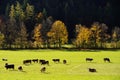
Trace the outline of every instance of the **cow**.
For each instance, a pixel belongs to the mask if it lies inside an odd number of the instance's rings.
[[[67,62],[67,60],[63,60],[63,64],[66,64]]]
[[[110,59],[108,58],[104,58],[104,62],[109,62],[110,64]]]
[[[52,61],[57,62],[59,63],[60,61],[60,59],[52,59]]]
[[[6,69],[13,69],[14,71],[14,64],[10,64],[6,63],[5,66]]]
[[[44,59],[40,59],[39,62],[40,63],[45,62],[45,60]]]
[[[49,65],[49,61],[43,60],[38,61],[42,64],[40,65],[45,65],[45,64]]]
[[[31,60],[25,60],[24,59],[23,64],[29,64],[27,63],[31,64]]]
[[[20,71],[24,70],[23,69],[22,66],[19,66],[18,69]]]
[[[32,60],[34,63],[38,63],[38,59],[34,59]]]
[[[46,70],[46,67],[42,67],[40,71],[43,72],[47,71]]]
[[[3,58],[2,61],[9,61],[5,58]]]
[[[96,69],[92,68],[88,68],[89,70],[89,72],[97,72]]]
[[[90,61],[90,62],[94,60],[91,58],[86,58],[86,61]]]

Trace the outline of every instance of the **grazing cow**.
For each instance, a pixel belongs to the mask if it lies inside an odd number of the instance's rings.
[[[14,69],[14,64],[10,64],[6,63],[5,66],[6,69]]]
[[[41,59],[40,58],[39,63],[45,62],[45,60]]]
[[[35,62],[38,63],[38,59],[34,59],[32,60],[35,64]]]
[[[94,59],[90,58],[86,58],[86,61],[90,61],[90,62]]]
[[[23,64],[29,64],[27,63],[31,64],[31,60],[25,60],[24,59]]]
[[[40,71],[43,72],[47,71],[46,70],[46,67],[42,67]]]
[[[49,65],[49,61],[43,60],[40,61],[41,65],[45,65],[45,64]]]
[[[110,62],[110,59],[108,58],[104,58],[104,62]]]
[[[7,59],[3,58],[2,61],[9,61]]]
[[[66,64],[68,62],[65,60],[63,60],[63,64]]]
[[[22,66],[19,66],[18,69],[20,71],[24,70],[23,69]]]
[[[59,63],[60,61],[60,59],[52,59],[52,61],[57,62]]]
[[[89,68],[89,72],[97,72],[96,69],[93,68]]]

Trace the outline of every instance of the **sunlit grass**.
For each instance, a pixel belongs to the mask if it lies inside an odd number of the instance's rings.
[[[78,79],[83,80],[120,80],[120,51],[98,51],[100,50],[94,51],[72,51],[48,50],[24,50],[12,51],[6,50],[8,51],[2,50],[0,52],[0,80],[80,80]],[[49,66],[46,65],[46,69],[47,68],[45,73],[41,73],[39,68],[43,67],[38,63],[32,63],[32,64],[27,66],[22,63],[24,59],[43,59],[51,61]],[[7,62],[8,63],[15,64],[15,70],[7,70],[4,68],[4,64]],[[104,57],[108,57],[111,59],[111,63],[105,63],[103,60]],[[88,70],[88,68],[94,68],[98,71],[95,73],[90,73]],[[90,57],[94,59],[93,62],[86,62],[85,59],[86,57]],[[57,64],[52,61],[53,58],[58,58],[61,60],[59,64],[58,62]],[[23,72],[17,70],[18,66],[23,66]],[[67,64],[66,65],[62,63],[63,58],[67,60]],[[7,61],[2,61],[2,58],[6,58],[9,60]]]

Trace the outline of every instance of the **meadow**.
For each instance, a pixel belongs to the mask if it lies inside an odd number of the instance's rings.
[[[48,49],[44,50],[0,50],[0,80],[120,80],[120,50],[108,51],[110,50],[99,50],[81,51],[76,51],[58,50],[51,50]],[[41,65],[38,63],[33,63],[29,65],[24,65],[22,61],[28,59],[42,59],[49,60],[50,64],[48,67],[48,65]],[[4,66],[6,64],[4,63],[15,64],[15,70],[6,70]],[[55,63],[51,60],[54,58],[58,58],[61,60],[60,63]],[[111,61],[111,63],[105,62],[103,60],[104,57],[109,57]],[[92,62],[86,62],[85,58],[88,58],[86,57],[90,57],[94,59]],[[94,73],[90,72],[89,72],[88,68],[94,68],[98,71]],[[41,73],[40,70],[43,66],[47,67],[46,68],[46,72],[45,73]],[[19,65],[23,67],[23,71],[20,71],[17,69]],[[67,60],[67,64],[63,64],[62,61],[62,60],[66,59]],[[8,59],[8,61],[2,61],[3,57],[4,58]]]

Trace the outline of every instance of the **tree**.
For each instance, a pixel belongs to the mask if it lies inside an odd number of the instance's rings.
[[[78,29],[77,32],[78,33],[76,38],[75,45],[76,43],[76,47],[87,48],[91,47],[90,46],[90,41],[91,35],[92,33],[90,29],[84,26],[80,25],[76,25],[76,29]]]
[[[93,47],[94,46],[96,48],[100,47],[101,48],[105,47],[102,45],[107,41],[110,36],[107,34],[108,26],[107,25],[103,23],[96,22],[94,23],[93,24],[91,28],[92,34]]]
[[[20,22],[18,21],[23,21],[25,17],[25,14],[20,3],[18,2],[16,2],[15,11],[15,13],[16,21]]]
[[[24,22],[21,22],[20,25],[20,30],[18,36],[15,40],[15,44],[18,46],[20,46],[20,48],[26,48],[27,46],[27,42],[28,44],[27,40],[28,42],[27,37],[28,37],[27,30],[24,24]]]
[[[15,9],[14,5],[11,5],[11,6],[9,14],[9,20],[7,20],[5,30],[5,35],[4,33],[5,37],[5,43],[8,48],[12,48],[12,44],[13,45],[18,34],[18,30],[19,31],[16,23],[15,14]]]
[[[4,33],[3,35],[0,31],[0,49],[2,47],[4,40]]]
[[[47,35],[49,38],[51,39],[49,39],[51,44],[54,44],[55,47],[59,47],[60,48],[62,44],[63,44],[67,43],[68,39],[68,33],[65,25],[62,21],[58,20],[54,22],[51,29],[50,28],[50,33],[49,31]]]
[[[53,18],[51,16],[47,18],[47,19],[42,21],[42,29],[41,27],[42,38],[44,43],[44,47],[48,48],[50,46],[49,43],[47,34],[50,30],[53,23]]]
[[[14,5],[11,5],[10,9],[9,16],[10,19],[14,19],[15,17],[15,9]]]
[[[116,49],[117,47],[117,42],[120,41],[120,28],[116,26],[113,31],[112,35],[112,39],[116,44]]]
[[[91,28],[92,34],[93,47],[96,48],[98,48],[98,43],[99,43],[101,38],[100,35],[101,30],[100,27],[100,23],[98,22],[94,22]]]
[[[100,30],[99,35],[100,41],[99,39],[100,43],[100,47],[103,48],[104,45],[103,45],[107,40],[109,37],[107,33],[108,27],[106,24],[102,23],[101,25],[100,23]]]
[[[34,6],[29,4],[28,2],[26,8],[25,14],[26,12],[26,21],[28,18],[28,20],[32,18],[33,18],[34,12]]]
[[[34,47],[38,47],[36,48],[42,47],[42,42],[43,44],[42,39],[41,32],[40,31],[42,27],[42,26],[43,25],[40,24],[36,25],[33,32],[34,34],[33,38],[34,40]]]

